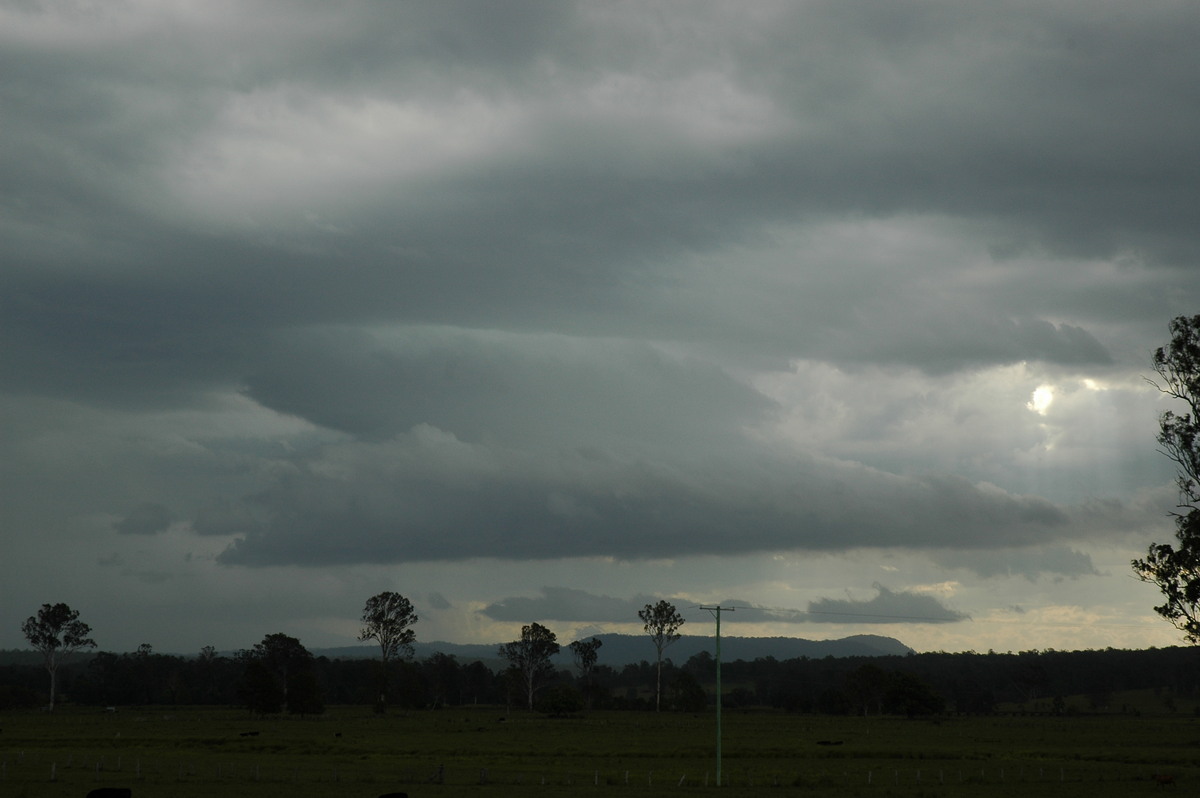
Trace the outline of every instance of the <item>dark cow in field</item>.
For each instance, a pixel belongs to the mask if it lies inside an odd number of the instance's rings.
[[[87,793],[87,798],[131,798],[132,793],[131,788],[104,787],[93,789]]]

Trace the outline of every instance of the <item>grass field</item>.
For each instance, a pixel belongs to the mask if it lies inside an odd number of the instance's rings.
[[[363,708],[332,708],[321,717],[256,719],[240,711],[203,708],[124,710],[111,714],[92,709],[65,708],[54,714],[9,712],[0,718],[0,796],[11,798],[81,797],[97,786],[129,786],[136,798],[375,796],[397,790],[413,796],[567,796],[678,795],[717,791],[714,714],[594,713],[565,720],[493,708],[398,712],[380,717]],[[726,710],[723,722],[722,795],[807,794],[826,796],[1006,796],[1123,796],[1154,793],[1162,788],[1151,774],[1172,774],[1180,791],[1200,790],[1200,719],[1190,716],[977,717],[910,720],[895,718],[838,718]]]

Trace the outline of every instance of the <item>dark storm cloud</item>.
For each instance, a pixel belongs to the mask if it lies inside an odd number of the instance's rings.
[[[1043,575],[1074,578],[1081,576],[1096,576],[1100,573],[1087,553],[1065,546],[1044,546],[1018,550],[996,550],[985,553],[960,551],[939,553],[935,555],[936,562],[947,567],[965,568],[981,576],[987,577],[1020,575],[1033,582]]]
[[[622,440],[681,447],[723,439],[773,407],[762,396],[710,364],[694,359],[673,357],[642,343],[620,340],[575,340],[559,335],[504,334],[436,328],[404,328],[383,336],[345,330],[310,330],[281,341],[247,382],[247,394],[269,407],[369,439],[386,438],[425,423],[472,442],[486,438],[509,445],[539,448],[547,442],[555,446],[613,445]]]
[[[633,559],[679,554],[726,554],[789,549],[824,550],[878,546],[939,547],[953,545],[979,547],[1028,545],[1080,534],[1067,512],[1040,498],[1010,495],[994,488],[980,488],[958,478],[903,478],[835,461],[768,460],[698,463],[655,460],[596,447],[540,454],[464,441],[430,426],[385,442],[327,447],[318,462],[301,463],[254,499],[270,519],[268,525],[238,537],[221,556],[222,562],[248,565],[423,561],[486,557],[528,559],[599,555]]]
[[[532,620],[609,623],[628,623],[638,620],[638,613],[649,603],[658,602],[658,597],[641,595],[628,599],[593,594],[583,590],[561,587],[543,587],[537,597],[510,597],[490,604],[480,612],[486,616],[497,621],[527,622]]]
[[[169,581],[173,578],[174,574],[163,571],[154,571],[126,569],[122,573],[123,577],[135,579],[145,584],[152,585],[159,585]]]
[[[138,506],[122,519],[113,523],[113,527],[118,533],[132,535],[152,535],[165,532],[174,519],[170,510],[161,504],[153,503],[145,503]]]
[[[900,591],[893,591],[880,584],[876,584],[877,596],[867,600],[835,599],[825,598],[809,603],[805,619],[812,622],[843,623],[946,623],[969,620],[970,616],[947,608],[932,595]]]
[[[671,292],[692,279],[679,257],[759,239],[764,225],[844,213],[941,215],[989,222],[993,246],[1100,254],[1129,250],[1163,264],[1193,250],[1191,215],[1199,183],[1187,166],[1197,121],[1195,36],[1200,19],[1183,6],[1105,7],[1088,14],[1007,2],[969,11],[954,3],[891,5],[840,3],[770,6],[751,16],[718,5],[671,7],[631,17],[613,8],[552,4],[496,9],[451,3],[437,8],[348,6],[333,14],[314,7],[202,12],[177,20],[168,12],[122,27],[119,9],[89,21],[49,13],[44,36],[9,37],[5,173],[18,284],[9,288],[7,329],[34,390],[55,382],[76,396],[94,384],[120,380],[131,398],[151,379],[151,397],[239,381],[262,328],[315,321],[396,320],[689,339],[724,336],[776,353],[930,363],[934,369],[1027,359],[1100,364],[1107,354],[1086,326],[1053,322],[1014,301],[963,338],[954,302],[884,324],[847,315],[822,335],[797,320],[766,329],[714,305],[699,313]],[[333,186],[263,171],[296,191],[266,194],[256,232],[220,236],[179,202],[172,165],[194,153],[211,152],[210,172],[232,167],[217,156],[246,142],[221,110],[285,88],[297,136],[320,128],[322,101],[344,95],[343,111],[373,102],[452,112],[455,93],[517,117],[516,129],[470,159],[430,178],[358,181],[330,172]],[[317,137],[297,162],[320,174],[326,141]],[[287,145],[282,129],[263,127],[263,154]],[[106,32],[89,47],[79,47],[77,24]],[[1049,272],[1028,285],[1028,295],[1056,290]],[[340,235],[303,222],[305,212],[327,219]],[[275,225],[276,208],[294,208],[299,221]],[[46,362],[64,363],[55,376],[29,374]],[[807,290],[790,289],[796,308],[808,308]],[[928,337],[941,346],[923,355]]]
[[[210,536],[230,536],[252,532],[259,529],[263,522],[254,506],[253,496],[238,502],[220,501],[207,505],[198,512],[191,525],[192,531],[199,535]]]
[[[1070,369],[1111,367],[1128,329],[1163,322],[1165,303],[1194,304],[1195,223],[1200,14],[1187,5],[883,4],[840,1],[736,7],[724,3],[617,6],[586,3],[322,5],[10,6],[0,10],[0,100],[5,116],[0,223],[0,385],[23,401],[52,401],[63,418],[83,407],[133,415],[201,408],[234,394],[282,417],[338,433],[302,446],[295,430],[271,453],[198,434],[153,456],[181,464],[157,506],[187,510],[196,534],[234,538],[220,560],[248,566],[602,555],[629,558],[787,549],[1017,547],[1079,539],[1081,510],[960,476],[917,476],[818,455],[782,453],[751,434],[781,409],[748,386],[742,370],[783,369],[795,358],[946,374],[1030,361]],[[156,532],[166,524],[128,516],[125,532]],[[1098,278],[1081,260],[1122,258]],[[1087,572],[1081,560],[1063,557],[1055,568]],[[129,507],[142,498],[114,497],[95,505]],[[943,250],[914,244],[923,237],[955,242]]]
[[[1196,120],[1196,88],[1187,77],[1197,66],[1197,54],[1185,43],[1198,27],[1194,10],[1179,4],[1161,5],[1143,16],[1116,2],[1091,7],[1086,15],[1069,6],[1046,7],[1020,3],[968,7],[952,2],[928,4],[827,3],[793,8],[795,23],[808,23],[800,35],[814,47],[793,46],[787,70],[767,70],[776,79],[801,78],[779,92],[799,114],[817,112],[812,148],[790,162],[807,177],[809,186],[865,209],[882,210],[895,206],[1010,219],[1042,244],[1068,251],[1096,254],[1118,247],[1178,254],[1172,241],[1192,249],[1184,210],[1165,198],[1195,190],[1185,154]],[[1148,134],[1163,145],[1166,157],[1150,156],[1139,144]],[[799,28],[773,26],[770,38],[780,44]],[[823,150],[828,159],[806,158],[813,150]]]
[[[855,333],[855,338],[870,340],[872,344],[857,343],[853,349],[840,353],[848,360],[864,359],[874,362],[907,363],[932,372],[954,371],[975,365],[1018,362],[1022,360],[1042,360],[1065,365],[1102,366],[1109,364],[1112,359],[1104,346],[1089,332],[1079,327],[1053,324],[1044,320],[997,318],[991,314],[974,316],[960,326],[938,330],[923,338],[906,331],[890,329],[884,326],[895,319],[885,318],[864,323]]]

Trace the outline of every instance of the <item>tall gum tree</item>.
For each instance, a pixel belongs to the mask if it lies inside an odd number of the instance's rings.
[[[1161,413],[1157,438],[1161,452],[1176,464],[1179,501],[1174,513],[1176,543],[1152,543],[1145,558],[1131,561],[1137,578],[1159,587],[1165,602],[1153,609],[1175,626],[1191,644],[1200,643],[1200,315],[1178,317],[1170,322],[1171,341],[1168,346],[1158,348],[1153,355],[1153,366],[1158,378],[1149,380],[1159,391],[1186,404],[1188,411],[1180,415],[1170,410]]]
[[[62,603],[52,604],[43,604],[37,614],[28,618],[21,626],[22,632],[31,645],[42,654],[45,666],[50,678],[49,709],[54,710],[57,692],[57,670],[62,661],[81,648],[95,647],[96,643],[89,637],[91,630],[89,625],[79,620],[79,612]]]
[[[647,604],[638,614],[644,625],[644,629],[650,636],[656,648],[657,656],[655,703],[656,713],[661,707],[661,677],[663,654],[665,648],[676,641],[681,637],[678,631],[685,621],[674,605],[665,600],[659,600],[655,605]]]
[[[556,633],[535,622],[522,627],[521,639],[500,646],[498,653],[500,657],[508,660],[512,669],[519,675],[526,694],[529,709],[533,710],[536,691],[541,689],[554,673],[551,658],[560,651]]]
[[[593,637],[588,640],[577,640],[569,644],[576,666],[579,671],[581,680],[587,695],[587,702],[590,708],[593,690],[592,677],[598,658],[598,650],[604,644],[599,638]]]
[[[387,707],[388,665],[390,660],[397,656],[412,657],[416,631],[410,627],[418,621],[418,617],[410,600],[398,593],[386,591],[367,599],[361,619],[362,627],[359,636],[359,641],[376,640],[380,646],[381,656],[380,691],[376,709],[381,712]]]

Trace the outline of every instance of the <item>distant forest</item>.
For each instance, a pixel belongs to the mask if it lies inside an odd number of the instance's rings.
[[[1123,711],[1113,704],[1115,693],[1151,689],[1162,710],[1200,714],[1200,647],[1172,647],[1146,650],[1030,651],[1015,653],[925,653],[894,656],[735,660],[721,665],[725,708],[767,707],[802,713],[923,715],[946,713],[989,714],[1017,705],[1048,712]],[[265,713],[283,711],[321,712],[325,705],[373,705],[381,678],[379,660],[314,657],[305,687],[306,699],[264,705],[256,694],[259,673],[245,654],[182,656],[157,654],[145,647],[134,653],[81,655],[59,668],[60,693],[67,703],[104,708],[161,705],[228,705]],[[391,662],[387,676],[389,705],[399,708],[431,708],[477,704],[521,707],[520,691],[507,671],[440,653],[417,660]],[[551,714],[569,714],[587,709],[652,709],[654,704],[655,663],[644,661],[617,668],[598,664],[585,679],[572,668],[559,668],[539,697],[538,709]],[[664,660],[664,711],[700,711],[712,705],[716,679],[715,661],[703,651],[680,663]],[[46,703],[48,678],[36,653],[0,651],[0,710],[37,707]]]

